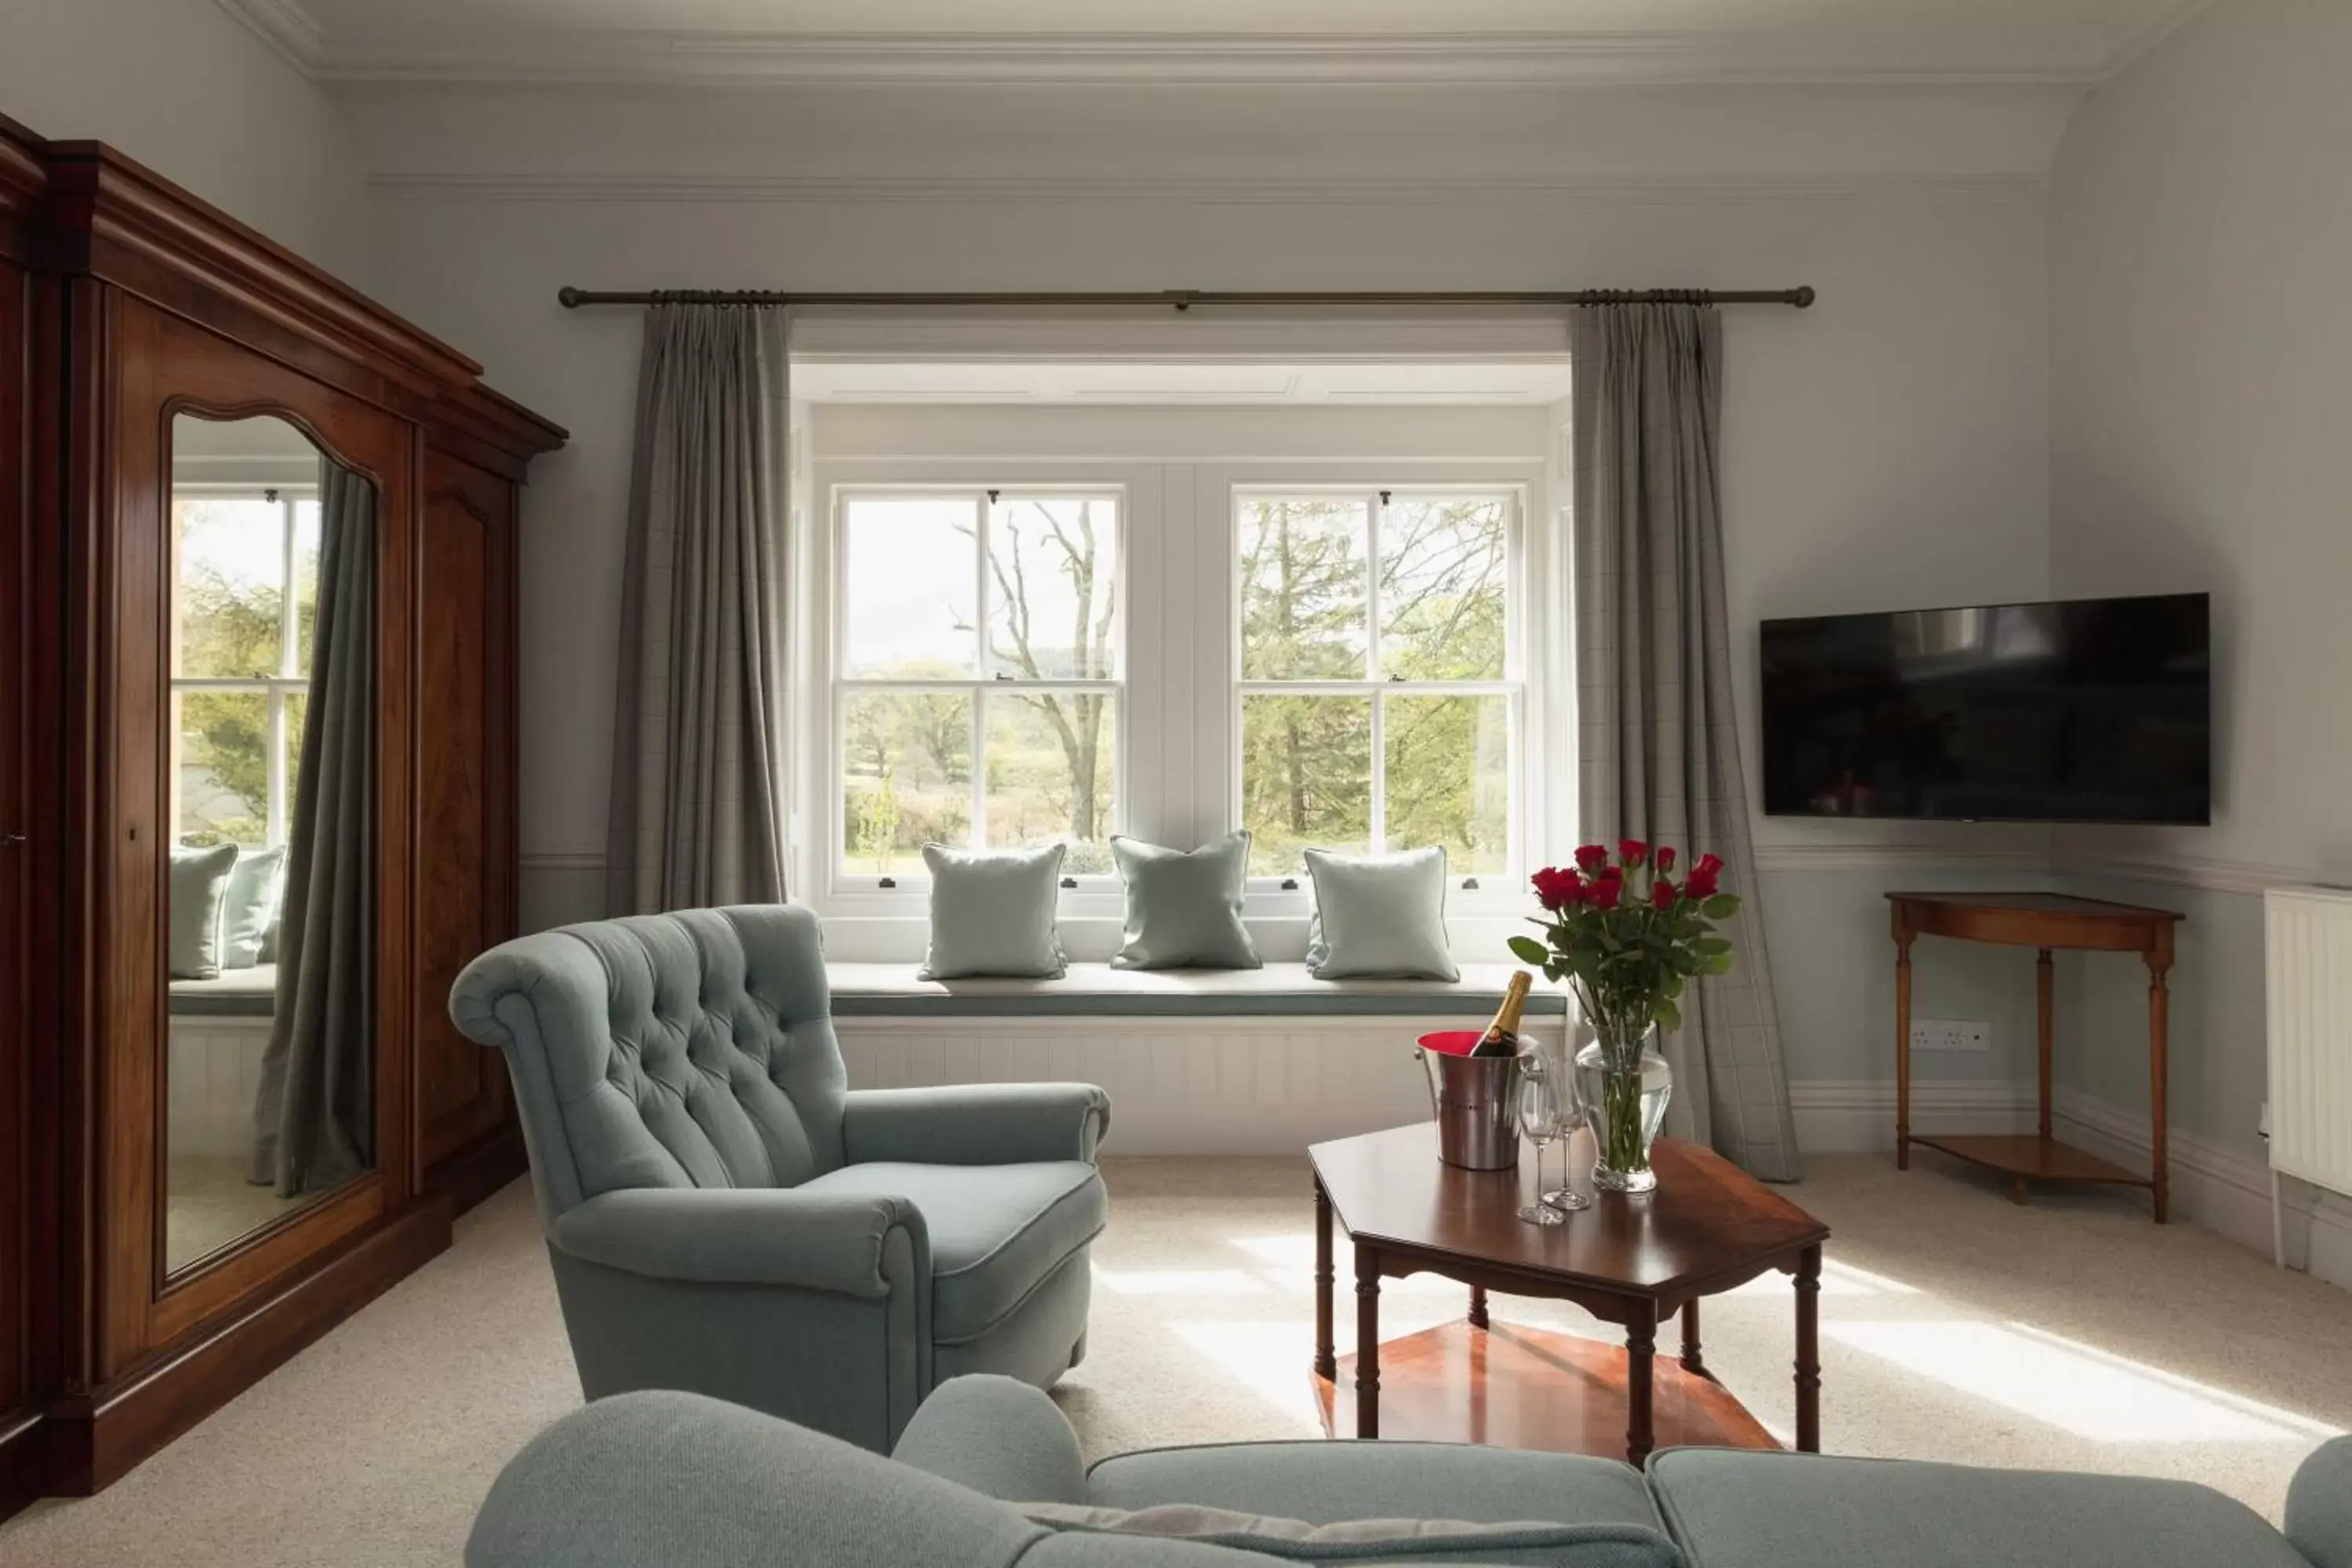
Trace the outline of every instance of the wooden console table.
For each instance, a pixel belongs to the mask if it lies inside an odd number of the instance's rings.
[[[2185,917],[2179,912],[2053,894],[1889,892],[1896,959],[1897,1167],[1908,1169],[1910,1145],[1917,1143],[2010,1175],[2016,1202],[2025,1203],[2032,1181],[2144,1187],[2150,1190],[2156,1223],[2167,1223],[2168,1208],[2167,1140],[2168,973],[2173,962],[2175,928]],[[2038,1121],[2036,1135],[1927,1136],[1910,1131],[1911,947],[1918,935],[2038,949]],[[2053,1133],[2053,950],[2138,952],[2147,968],[2152,1169],[2145,1176],[2057,1142]]]

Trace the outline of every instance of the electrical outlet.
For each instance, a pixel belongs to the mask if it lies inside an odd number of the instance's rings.
[[[1991,1049],[1990,1026],[1981,1021],[1914,1019],[1911,1026],[1911,1047],[1916,1051],[1934,1051],[1983,1053]]]

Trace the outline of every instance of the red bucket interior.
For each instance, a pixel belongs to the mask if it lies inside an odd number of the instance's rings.
[[[1468,1056],[1484,1037],[1484,1030],[1454,1030],[1434,1032],[1420,1037],[1418,1043],[1424,1049],[1433,1053],[1454,1056]]]

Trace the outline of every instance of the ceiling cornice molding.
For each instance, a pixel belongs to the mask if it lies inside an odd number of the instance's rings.
[[[369,179],[371,191],[392,199],[730,205],[751,203],[864,205],[1025,202],[1086,205],[1475,205],[1533,199],[1593,205],[1659,205],[1743,202],[2034,204],[2047,198],[2048,178],[2039,174],[1607,174],[1386,177],[1240,176],[1234,177],[703,175],[604,173],[381,173]]]
[[[613,31],[485,32],[426,37],[392,33],[330,37],[316,68],[322,77],[352,81],[802,85],[1183,85],[1190,86],[2085,84],[2101,79],[2109,64],[2099,30],[2069,26],[2000,38],[1979,31],[1854,33],[1648,33],[1394,37],[1160,36],[814,36]],[[234,10],[275,11],[292,0],[221,0]]]
[[[2176,0],[2168,12],[2138,27],[2117,30],[2106,44],[2102,80],[2119,76],[2156,49],[2213,5],[2215,0]]]
[[[327,60],[327,35],[324,26],[296,0],[215,0],[222,8],[269,45],[307,75],[324,75]]]

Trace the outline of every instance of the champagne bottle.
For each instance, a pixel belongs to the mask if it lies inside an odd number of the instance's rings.
[[[1496,1058],[1515,1056],[1520,1051],[1518,1031],[1521,1016],[1531,988],[1532,977],[1528,971],[1514,971],[1507,984],[1501,1004],[1478,1044],[1469,1055],[1477,1058]]]

